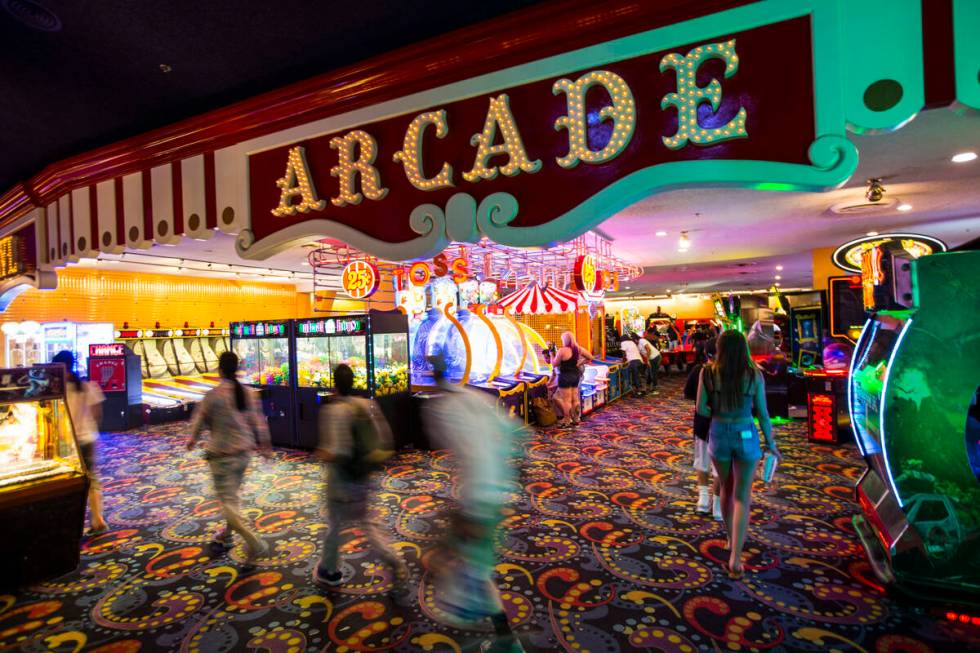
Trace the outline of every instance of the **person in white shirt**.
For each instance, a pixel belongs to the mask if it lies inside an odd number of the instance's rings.
[[[655,389],[658,384],[658,375],[661,359],[661,355],[658,349],[645,337],[640,337],[638,343],[638,348],[647,365],[647,374],[646,376],[649,387]]]
[[[624,332],[620,344],[623,353],[626,360],[627,366],[633,386],[634,396],[639,396],[641,393],[641,373],[644,367],[644,364],[641,353],[637,344],[628,332]]]
[[[102,411],[102,404],[106,399],[98,384],[80,380],[75,371],[75,360],[73,352],[64,350],[54,356],[51,362],[64,364],[67,372],[66,395],[69,414],[75,430],[76,438],[89,480],[88,504],[90,515],[90,524],[89,535],[97,535],[107,531],[108,527],[103,515],[101,485],[95,466],[95,453]]]

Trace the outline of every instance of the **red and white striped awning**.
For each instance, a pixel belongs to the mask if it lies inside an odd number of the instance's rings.
[[[517,314],[555,314],[575,311],[578,303],[578,293],[547,286],[543,288],[533,281],[528,286],[501,299],[494,305],[498,308]]]

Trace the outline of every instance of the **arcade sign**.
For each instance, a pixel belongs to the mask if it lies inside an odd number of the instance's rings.
[[[367,261],[357,260],[346,265],[342,273],[342,286],[347,295],[355,299],[364,299],[374,294],[378,289],[380,282],[379,271],[375,265]]]
[[[360,335],[367,334],[367,319],[362,317],[346,317],[342,318],[327,318],[297,321],[297,334],[301,336]]]
[[[913,258],[917,258],[939,252],[947,252],[947,245],[941,240],[926,235],[907,233],[888,233],[859,238],[845,243],[837,248],[832,256],[833,263],[841,269],[854,274],[861,274],[867,272],[874,273],[869,267],[874,268],[874,263],[866,260],[865,254],[875,248],[880,248],[896,251],[903,250]]]
[[[247,323],[232,323],[230,326],[231,336],[238,338],[280,338],[288,336],[288,322],[251,322]]]
[[[595,293],[600,289],[599,282],[599,277],[595,257],[590,254],[577,256],[574,267],[574,279],[577,290],[590,295]]]
[[[443,97],[457,98],[412,111],[255,152],[248,159],[251,228],[238,236],[237,248],[243,258],[263,258],[306,237],[330,235],[383,259],[402,260],[430,257],[452,242],[476,243],[483,237],[510,246],[546,246],[578,236],[609,216],[656,191],[699,183],[781,189],[821,189],[835,186],[851,175],[857,163],[857,149],[844,136],[840,94],[814,94],[814,81],[825,64],[813,54],[817,41],[837,51],[823,33],[813,31],[808,10],[786,6],[778,11],[746,10],[741,18],[708,28],[671,26],[589,55],[571,53],[546,69],[556,74],[524,72],[509,76],[525,83],[507,85],[503,72],[482,83],[484,92],[446,92]],[[834,117],[835,128],[817,127],[820,112]]]
[[[24,274],[29,271],[30,266],[27,255],[26,241],[22,236],[14,234],[0,239],[0,280],[3,280]]]
[[[126,352],[126,348],[125,344],[119,343],[114,343],[110,344],[95,344],[89,345],[89,357],[114,357],[125,356]]]

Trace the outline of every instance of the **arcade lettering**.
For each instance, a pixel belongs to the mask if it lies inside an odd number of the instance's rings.
[[[433,258],[431,266],[423,261],[416,262],[407,267],[396,268],[393,272],[395,289],[399,291],[404,290],[408,284],[419,287],[427,286],[433,276],[438,277],[451,276],[454,282],[458,284],[468,279],[470,274],[469,261],[463,256],[456,257],[450,260],[445,253],[440,253]]]
[[[5,279],[22,274],[26,271],[23,241],[21,237],[16,235],[12,235],[0,239],[0,279]]]
[[[461,182],[476,184],[502,176],[532,175],[542,169],[542,161],[527,151],[506,92],[489,98],[483,126],[469,140],[475,149],[470,167],[458,176],[448,161],[426,163],[424,152],[427,139],[443,139],[450,133],[452,116],[445,108],[416,115],[406,126],[400,151],[384,154],[374,136],[359,128],[329,139],[329,148],[336,151],[336,164],[330,167],[330,175],[338,180],[329,202],[339,208],[368,201],[382,201],[389,193],[376,162],[381,155],[401,164],[406,180],[419,191],[432,191],[454,187]],[[566,111],[552,125],[556,132],[565,131],[568,153],[554,160],[561,169],[571,170],[580,164],[601,165],[614,159],[628,147],[638,126],[637,106],[630,85],[620,76],[607,70],[594,70],[574,80],[562,78],[553,83],[552,94],[566,96]],[[694,48],[685,55],[670,53],[660,59],[660,74],[674,73],[676,90],[663,96],[660,105],[661,111],[677,111],[676,132],[660,135],[663,146],[675,152],[691,144],[703,146],[746,137],[747,109],[740,107],[733,118],[721,126],[702,127],[698,108],[707,103],[717,112],[722,100],[722,85],[717,78],[700,87],[696,78],[703,64],[712,58],[723,61],[725,79],[737,74],[739,64],[735,39]],[[289,148],[283,176],[276,181],[280,201],[270,212],[279,218],[324,209],[327,205],[315,186],[304,146]],[[593,115],[586,110],[586,95],[598,86],[608,95],[609,102]],[[611,122],[612,129],[605,144],[590,143],[589,126],[595,122]]]

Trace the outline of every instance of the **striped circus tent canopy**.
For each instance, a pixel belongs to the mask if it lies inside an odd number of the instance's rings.
[[[578,303],[578,294],[574,292],[560,289],[549,286],[541,287],[536,282],[532,282],[524,288],[501,299],[496,303],[495,307],[517,314],[555,314],[575,311]]]

